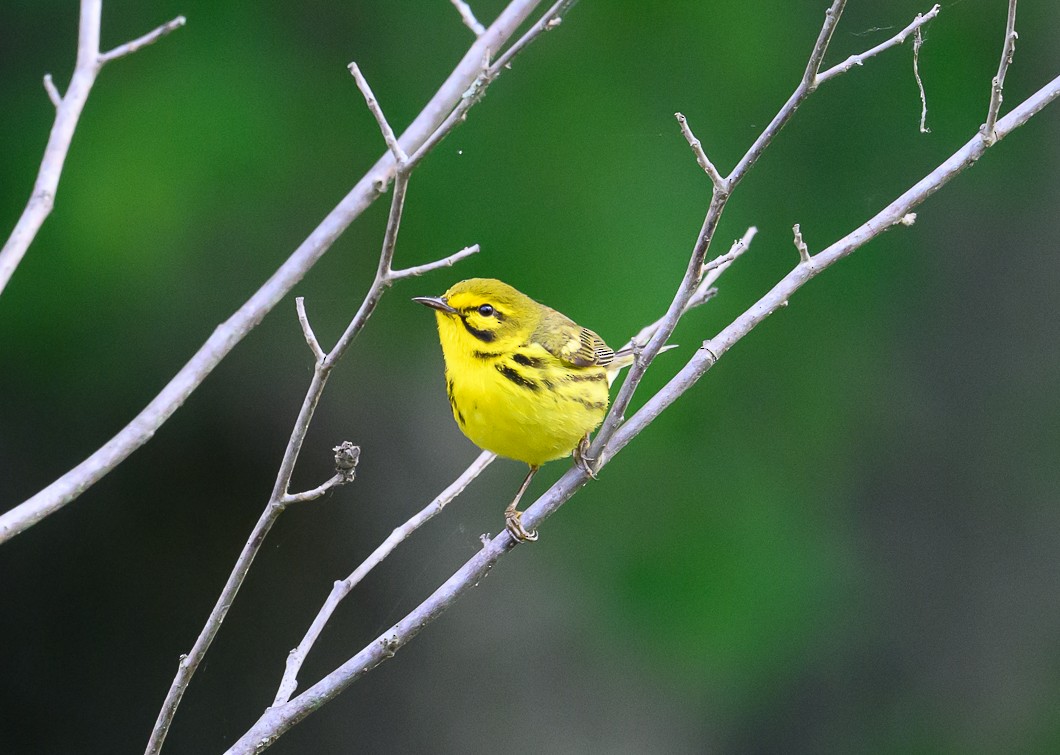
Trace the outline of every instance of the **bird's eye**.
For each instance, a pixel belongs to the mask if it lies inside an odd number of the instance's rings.
[[[484,317],[489,317],[493,316],[495,310],[492,305],[488,304],[484,304],[479,306],[477,310],[480,315]]]

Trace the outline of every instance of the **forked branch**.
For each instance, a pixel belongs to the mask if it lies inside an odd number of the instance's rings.
[[[133,451],[146,443],[225,357],[303,277],[350,224],[380,195],[395,175],[395,159],[389,150],[383,155],[258,291],[215,331],[161,391],[127,426],[81,463],[35,495],[0,516],[0,544],[70,503],[128,457]],[[468,50],[457,66],[398,141],[414,163],[464,118],[472,103],[480,98],[482,90],[504,71],[503,66],[491,68],[491,77],[484,79],[482,61],[488,58],[487,52],[502,50],[533,11],[541,4],[541,0],[513,0]],[[553,24],[568,3],[561,3],[554,6],[505,53],[503,59],[510,63],[512,50],[522,49]],[[41,193],[42,200],[50,203],[53,190]],[[12,237],[24,235],[21,224]],[[424,267],[407,269],[408,275]]]
[[[82,111],[99,72],[105,63],[137,51],[185,24],[185,18],[181,15],[137,39],[104,53],[99,51],[102,0],[81,0],[76,68],[65,95],[60,93],[50,73],[43,77],[43,86],[56,111],[55,119],[30,198],[11,234],[0,251],[0,295],[5,288],[52,209],[65,160]],[[0,521],[0,543],[4,538],[4,529]]]

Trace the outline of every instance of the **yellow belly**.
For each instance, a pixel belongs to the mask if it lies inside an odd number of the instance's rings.
[[[584,436],[599,426],[605,416],[608,400],[608,385],[604,369],[595,367],[578,370],[576,374],[547,373],[547,377],[537,374],[526,373],[532,379],[520,381],[499,371],[496,364],[484,363],[471,369],[463,369],[458,376],[447,369],[447,385],[455,419],[466,436],[479,447],[497,454],[535,466],[570,455]]]

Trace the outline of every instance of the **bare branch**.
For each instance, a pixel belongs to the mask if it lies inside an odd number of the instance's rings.
[[[484,34],[486,30],[484,26],[478,21],[469,5],[461,0],[450,0],[459,13],[463,22],[476,36],[480,36]]]
[[[445,258],[421,265],[397,270],[391,270],[389,277],[391,281],[422,275],[444,267],[449,267],[466,258],[479,252],[480,248],[478,244],[474,244],[459,251]]]
[[[424,508],[402,525],[394,530],[380,546],[346,578],[335,583],[331,592],[299,645],[289,653],[283,676],[273,703],[274,707],[286,703],[297,688],[297,676],[306,657],[339,604],[371,570],[380,563],[416,530],[439,513],[454,499],[497,457],[493,454],[484,450],[475,461],[450,485]]]
[[[995,125],[1003,99],[1004,80],[1008,69],[1013,59],[1015,48],[1015,43],[1018,36],[1015,30],[1015,23],[1017,0],[1009,0],[1005,37],[1002,53],[997,74],[992,81],[992,86],[987,118],[982,130],[983,138],[991,144],[998,138],[994,132]]]
[[[304,297],[296,297],[295,301],[298,319],[304,335],[305,339],[318,363],[323,361],[325,355],[314,332],[308,319],[304,304]]]
[[[334,487],[344,484],[349,481],[346,475],[337,473],[324,483],[310,490],[295,494],[287,493],[281,499],[280,503],[285,506],[290,504],[307,502],[318,499]]]
[[[657,393],[602,446],[598,464],[605,464],[706,372],[732,346],[790,298],[806,282],[896,224],[904,224],[917,206],[957,175],[974,164],[990,146],[978,134],[950,158],[856,230],[814,256],[815,265],[799,265],[761,299],[714,338],[704,343],[696,355],[664,388]],[[493,539],[483,539],[483,548],[409,614],[325,678],[288,702],[270,707],[227,753],[234,755],[258,753],[300,721],[342,692],[345,688],[388,659],[490,572],[496,561],[517,544],[506,531]],[[536,528],[589,480],[584,470],[573,466],[523,514],[523,523],[530,529]],[[995,124],[998,140],[1023,124],[1060,95],[1059,76]],[[696,272],[704,265],[698,261]]]
[[[43,78],[43,83],[50,100],[57,109],[62,106],[62,97],[54,83],[52,76],[49,72]]]
[[[557,28],[562,22],[562,15],[578,0],[558,0],[515,42],[508,49],[491,67],[494,75],[498,75],[502,69],[510,68],[511,63],[524,49],[544,32]]]
[[[391,266],[410,173],[422,157],[423,149],[419,150],[415,160],[402,160],[404,152],[399,148],[390,152],[394,165],[394,184],[390,212],[375,278],[360,307],[333,349],[317,362],[311,382],[296,420],[268,503],[246,544],[191,652],[182,660],[158,717],[147,748],[147,755],[156,755],[162,746],[182,697],[195,671],[219,630],[221,624],[266,536],[288,502],[306,499],[329,484],[308,493],[291,496],[288,492],[291,477],[316,407],[332,369],[365,325],[385,290],[394,280]],[[374,96],[355,65],[351,65],[351,70],[386,136],[389,127],[377,106],[373,109]],[[447,128],[448,118],[435,128],[435,133],[424,136],[424,145],[438,143],[430,140],[438,131]],[[374,173],[370,172],[360,183],[364,183]],[[451,256],[462,259],[468,254],[459,254]],[[386,180],[381,177],[373,180],[379,182]]]
[[[149,440],[242,338],[246,336],[313,266],[343,232],[377,197],[395,172],[395,158],[388,150],[254,295],[215,331],[154,399],[121,431],[77,466],[44,489],[0,517],[0,545],[71,502]],[[487,51],[501,49],[542,0],[512,0],[481,37],[473,44],[440,88],[400,138],[403,150],[422,159],[425,142],[435,136],[457,106],[464,104],[464,95],[481,74],[481,63]],[[5,259],[6,248],[0,255],[0,289],[21,256],[21,251],[12,265]],[[24,238],[17,244],[23,248],[29,244],[21,220],[11,238]],[[50,204],[52,192],[35,190],[34,196]],[[32,234],[44,219],[40,215]]]
[[[687,119],[682,113],[678,112],[675,117],[679,123],[682,133],[692,149],[700,166],[711,179],[716,191],[727,193],[728,189],[727,182],[707,156],[699,139],[695,137],[687,123]]]
[[[682,315],[703,304],[714,296],[717,291],[713,287],[722,274],[730,267],[733,262],[749,249],[750,244],[757,232],[757,228],[751,226],[741,238],[734,241],[729,251],[705,264],[702,269],[700,281],[695,291],[686,304]],[[648,343],[664,321],[660,318],[642,329],[621,348],[631,347],[641,349]]]
[[[70,83],[64,96],[60,96],[50,74],[44,76],[44,87],[56,110],[55,118],[30,198],[11,234],[0,251],[0,292],[1,294],[54,206],[54,200],[67,154],[82,111],[102,65],[109,60],[114,52],[100,55],[99,46],[102,0],[82,0],[79,23],[77,61]],[[156,35],[147,41],[138,40],[118,48],[124,55],[130,53],[184,23],[183,16],[146,36]],[[0,544],[5,540],[16,526],[23,530],[22,517],[34,512],[24,512],[17,522],[7,522],[0,517]],[[34,519],[24,526],[29,526],[38,520]]]
[[[794,244],[799,254],[801,263],[809,263],[811,259],[807,246],[804,241],[799,224],[795,224],[792,229],[794,238]]]
[[[853,55],[842,62],[817,75],[817,81],[818,85],[857,66],[863,65],[866,60],[893,47],[901,45],[908,39],[909,35],[919,31],[924,25],[936,17],[941,9],[937,3],[926,13],[917,15],[913,21],[895,36],[861,53]]]
[[[630,370],[589,450],[589,456],[596,456],[625,419],[625,413],[640,382],[651,363],[666,343],[686,309],[687,302],[695,293],[700,281],[701,270],[707,255],[716,229],[731,193],[803,102],[817,88],[816,76],[845,4],[845,0],[835,0],[826,13],[825,20],[809,58],[803,77],[793,93],[751,146],[725,180],[726,192],[715,189],[685,272],[672,301],[656,332]]]
[[[930,133],[930,129],[926,126],[927,111],[926,92],[919,71],[919,53],[923,43],[922,30],[918,27],[915,33],[913,49],[913,71],[915,80],[917,85],[922,107],[919,128],[920,133]]]
[[[826,12],[826,17],[818,38],[808,61],[803,77],[803,83],[808,84],[812,90],[818,82],[818,74],[825,54],[845,6],[847,0],[835,0]]]
[[[100,66],[118,58],[131,54],[155,42],[159,39],[186,24],[186,19],[183,15],[177,17],[138,38],[99,55],[99,62]]]
[[[348,67],[357,85],[365,99],[368,108],[377,121],[385,141],[400,169],[408,162],[408,157],[398,141],[368,83],[361,72],[356,62],[351,62]]]

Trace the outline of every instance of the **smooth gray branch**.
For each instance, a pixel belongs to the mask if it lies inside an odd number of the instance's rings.
[[[469,5],[462,0],[450,0],[460,15],[463,22],[476,36],[480,36],[485,33],[486,29],[477,19]]]
[[[439,513],[469,485],[497,456],[484,450],[461,475],[424,508],[395,530],[346,578],[335,583],[332,590],[299,645],[289,653],[284,672],[272,706],[277,706],[288,702],[297,688],[297,676],[305,659],[337,607],[366,575],[387,557],[415,531]]]
[[[30,198],[11,234],[0,251],[0,293],[2,293],[52,209],[65,160],[82,111],[101,68],[108,61],[136,51],[186,23],[184,17],[180,16],[138,39],[101,55],[99,48],[102,0],[81,0],[77,56],[75,69],[65,95],[60,94],[50,74],[43,76],[44,87],[56,110],[55,118]],[[0,542],[4,540],[5,524],[0,519]]]
[[[701,272],[716,229],[729,198],[739,183],[805,99],[815,90],[817,73],[844,7],[846,0],[835,0],[826,13],[825,20],[808,60],[802,79],[794,92],[747,151],[730,174],[723,180],[724,192],[718,189],[718,182],[711,177],[714,188],[706,214],[683,277],[658,329],[630,370],[589,450],[589,457],[596,457],[625,420],[625,413],[647,369],[671,336],[699,284]]]
[[[683,314],[709,301],[717,292],[714,285],[722,274],[731,266],[733,262],[749,249],[751,242],[757,233],[758,228],[751,226],[741,238],[734,241],[729,251],[705,264],[702,269],[701,278],[694,293],[686,304]],[[642,329],[622,347],[640,350],[649,342],[664,321],[660,318]]]
[[[996,121],[999,113],[1003,98],[1004,78],[1013,59],[1016,41],[1018,36],[1015,30],[1015,23],[1017,0],[1009,0],[1004,44],[997,74],[992,81],[990,98],[987,119],[982,130],[983,138],[991,143],[998,138],[994,133]]]
[[[312,352],[317,363],[321,363],[326,356],[318,340],[308,319],[304,303],[304,297],[296,297],[295,301],[298,320],[303,332],[306,341]]]
[[[100,65],[135,52],[153,43],[159,39],[186,24],[186,17],[179,16],[136,39],[114,48],[108,52],[100,54],[99,59]]]
[[[692,150],[700,166],[710,178],[717,192],[728,193],[728,185],[726,180],[720,173],[706,154],[701,142],[693,133],[688,125],[686,117],[678,111],[675,116],[680,126],[681,131]]]
[[[852,55],[842,62],[818,74],[816,80],[818,85],[857,66],[863,65],[866,60],[893,47],[904,44],[910,35],[918,31],[927,23],[936,17],[940,11],[940,7],[937,3],[926,13],[918,14],[912,22],[893,37],[861,53]]]
[[[317,358],[312,379],[295,422],[279,468],[273,490],[265,509],[251,533],[214,607],[192,649],[181,661],[152,731],[146,751],[147,755],[156,755],[161,749],[185,690],[218,631],[268,533],[288,503],[313,499],[337,484],[342,484],[353,479],[352,473],[344,476],[342,466],[336,469],[337,482],[330,481],[308,493],[291,495],[288,490],[293,472],[317,405],[333,368],[366,324],[386,289],[393,281],[392,263],[410,174],[419,161],[403,159],[406,154],[395,139],[389,154],[394,182],[390,211],[375,278],[360,307],[332,350],[321,358]],[[386,136],[389,127],[366,82],[355,65],[351,65],[351,70],[389,145],[392,141]],[[311,348],[316,340],[304,311],[304,304],[296,303],[303,332]],[[443,265],[477,252],[477,244],[437,262]],[[444,119],[435,130],[448,133],[458,122]],[[424,137],[423,144],[437,144],[436,133]],[[378,186],[385,186],[385,179],[380,178]]]
[[[408,157],[399,143],[378,102],[368,83],[356,62],[351,62],[348,67],[357,85],[365,99],[368,109],[375,118],[383,135],[385,143],[393,155],[400,170],[408,161]]]
[[[761,299],[714,338],[706,341],[689,363],[624,424],[604,448],[600,464],[605,464],[704,374],[727,351],[813,277],[895,225],[904,225],[915,207],[964,170],[972,166],[990,146],[977,135],[950,158],[857,229],[813,257],[813,265],[799,265]],[[518,544],[504,531],[495,538],[483,540],[483,548],[410,613],[325,678],[288,702],[268,708],[255,724],[227,751],[231,755],[249,755],[260,752],[300,721],[340,694],[343,690],[389,658],[484,578],[499,558]],[[575,465],[523,513],[523,522],[530,529],[536,528],[580,489],[590,478]],[[1002,139],[1060,96],[1059,76],[996,123],[997,138]]]
[[[0,540],[1,544],[71,502],[149,440],[233,348],[281,301],[357,217],[378,197],[395,173],[395,159],[388,150],[250,299],[219,326],[154,399],[122,430],[77,466],[45,488],[0,517]],[[464,95],[481,74],[481,63],[488,50],[500,50],[539,5],[542,0],[512,0],[501,14],[473,44],[440,88],[398,140],[407,154],[416,154],[429,140],[436,145],[444,130],[457,124],[445,125],[449,115],[464,102]],[[13,237],[23,235],[21,220]],[[52,193],[45,192],[50,207]]]
[[[475,244],[459,251],[447,257],[425,264],[397,270],[390,270],[389,280],[394,281],[410,277],[420,276],[429,272],[446,267],[450,267],[460,261],[480,251],[479,245]]]

